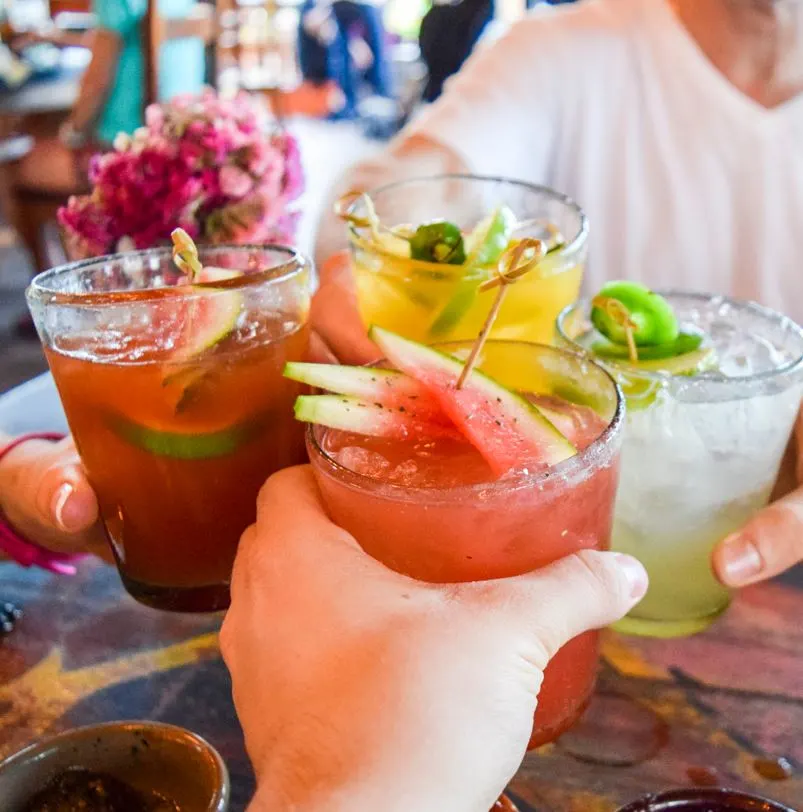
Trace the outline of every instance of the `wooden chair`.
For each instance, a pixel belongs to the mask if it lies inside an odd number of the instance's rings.
[[[58,209],[64,205],[70,196],[88,192],[88,184],[85,180],[72,188],[48,188],[43,185],[34,185],[19,180],[12,185],[14,224],[23,241],[33,257],[38,270],[43,270],[65,261],[65,251],[59,239],[56,218]],[[149,0],[148,7],[143,23],[143,39],[145,62],[145,106],[158,100],[159,57],[162,46],[171,40],[186,38],[197,38],[203,40],[208,54],[215,37],[215,19],[214,6],[209,3],[197,3],[185,19],[168,19],[158,13],[156,0]]]

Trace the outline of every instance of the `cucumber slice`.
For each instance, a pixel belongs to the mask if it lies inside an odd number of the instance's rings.
[[[492,214],[481,222],[466,239],[465,244],[467,255],[464,275],[457,283],[450,299],[433,321],[429,329],[429,335],[434,338],[442,337],[450,332],[462,321],[473,305],[477,297],[479,285],[488,278],[488,267],[496,265],[509,244],[517,225],[517,218],[511,209],[506,206],[501,206]]]
[[[232,454],[259,433],[263,421],[256,421],[235,425],[221,431],[199,434],[168,432],[138,424],[120,416],[113,416],[110,420],[110,425],[116,434],[141,449],[157,456],[183,460],[198,460],[218,458]]]
[[[291,380],[331,392],[355,398],[388,408],[396,409],[418,419],[450,424],[439,405],[419,382],[398,371],[379,368],[291,362],[285,366],[284,376]]]
[[[395,366],[424,385],[459,430],[480,452],[498,475],[535,466],[554,465],[574,455],[577,450],[540,411],[537,406],[478,371],[472,372],[462,389],[456,389],[456,383],[463,369],[463,363],[452,357],[374,326],[369,335]]]
[[[418,436],[429,437],[452,437],[456,439],[460,437],[459,433],[451,426],[431,424],[408,414],[402,410],[385,407],[377,403],[370,403],[354,398],[338,395],[316,395],[312,396],[299,396],[296,400],[294,411],[297,420],[363,435],[405,440]]]

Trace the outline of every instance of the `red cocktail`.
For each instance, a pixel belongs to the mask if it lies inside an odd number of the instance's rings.
[[[308,263],[290,249],[224,246],[201,250],[201,262],[210,269],[202,279],[190,283],[172,263],[170,250],[140,252],[74,264],[38,276],[29,292],[29,300],[72,432],[98,498],[105,528],[126,588],[135,598],[153,607],[178,611],[212,611],[228,606],[228,585],[239,536],[254,519],[257,491],[272,472],[304,461],[303,431],[292,418],[292,405],[300,387],[281,376],[286,361],[301,360],[306,352],[310,288]]]
[[[499,477],[473,445],[455,436],[429,437],[412,434],[407,440],[367,436],[314,425],[308,433],[308,448],[316,476],[332,519],[353,534],[366,551],[393,569],[419,579],[437,583],[462,582],[513,576],[534,570],[581,549],[603,549],[609,546],[622,418],[620,397],[615,383],[600,367],[575,355],[539,345],[490,341],[484,348],[479,367],[507,388],[528,394],[577,447],[579,453],[554,466]],[[569,642],[550,662],[539,698],[531,747],[552,741],[576,721],[590,698],[598,659],[598,633],[588,633]],[[446,345],[446,352],[465,353],[466,345]]]

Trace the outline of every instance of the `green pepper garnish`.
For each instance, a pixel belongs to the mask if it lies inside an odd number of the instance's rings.
[[[463,236],[459,228],[452,223],[440,220],[424,224],[418,227],[410,242],[410,253],[412,259],[441,264],[462,265],[466,260],[466,256]]]
[[[637,348],[673,343],[678,337],[679,327],[674,310],[666,299],[637,282],[616,281],[605,285],[592,303],[591,320],[597,330],[614,344],[629,345],[633,342]]]

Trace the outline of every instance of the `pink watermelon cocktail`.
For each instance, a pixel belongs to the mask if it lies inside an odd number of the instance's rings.
[[[508,342],[488,342],[479,367],[505,387],[532,395],[577,448],[577,453],[561,462],[537,464],[501,476],[478,449],[457,433],[429,437],[414,433],[406,438],[375,437],[314,425],[308,433],[308,447],[314,470],[332,519],[355,537],[368,553],[395,570],[426,582],[449,583],[500,578],[529,572],[582,549],[607,549],[610,537],[621,432],[621,403],[616,385],[600,367],[569,353],[537,345]],[[575,722],[591,697],[598,660],[598,632],[578,636],[557,653],[548,666],[538,702],[531,747],[552,741]],[[465,352],[467,346],[453,345],[448,351]],[[487,454],[494,455],[492,438],[488,440]]]

